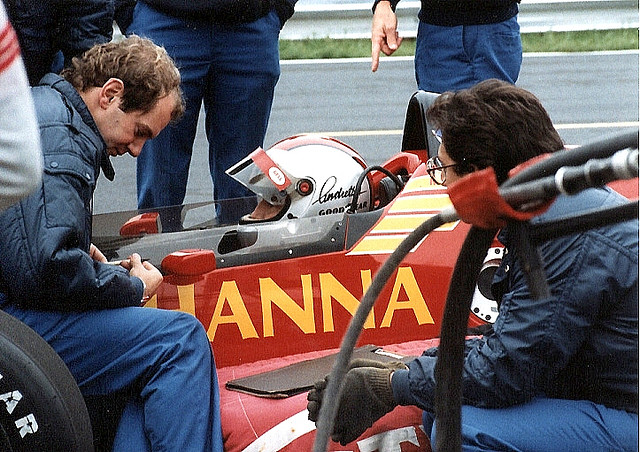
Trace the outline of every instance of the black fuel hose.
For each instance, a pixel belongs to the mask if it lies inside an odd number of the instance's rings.
[[[585,231],[616,223],[627,221],[638,217],[639,209],[638,201],[632,201],[616,206],[608,208],[587,211],[578,215],[567,217],[562,217],[554,220],[536,224],[530,231],[530,238],[535,243],[539,243],[549,239]]]
[[[563,165],[554,169],[551,175],[541,174],[536,180],[528,180],[515,184],[508,180],[501,186],[499,191],[502,198],[509,204],[513,206],[525,206],[533,201],[545,201],[553,198],[557,195],[562,193],[571,195],[592,187],[600,187],[612,181],[638,177],[638,163],[639,157],[637,148],[625,148],[603,158],[583,158],[578,165]],[[577,150],[568,152],[584,155]]]
[[[497,231],[496,229],[481,229],[473,226],[466,236],[454,268],[447,296],[442,320],[436,365],[434,370],[436,383],[434,404],[436,419],[436,443],[432,450],[445,451],[461,451],[461,421],[462,387],[461,383],[463,370],[465,341],[471,303],[476,284],[484,259]]]
[[[571,195],[588,188],[604,186],[606,183],[621,179],[630,179],[638,176],[639,157],[637,146],[634,150],[628,147],[622,150],[610,149],[614,154],[605,158],[589,158],[595,153],[591,151],[584,153],[580,150],[570,151],[578,155],[573,160],[584,162],[578,166],[561,166],[552,175],[500,188],[500,196],[512,206],[523,206],[545,202],[562,193]],[[535,244],[532,236],[542,237],[535,231],[544,229],[545,235],[541,240],[549,240],[567,234],[568,230],[584,231],[590,226],[603,225],[637,217],[637,214],[624,205],[619,208],[606,212],[600,209],[567,217],[563,219],[569,227],[559,222],[531,224],[527,222],[513,222],[511,228],[517,242],[518,258],[524,271],[533,300],[549,297],[549,291],[541,259],[536,244],[541,242],[539,238]],[[637,142],[617,143],[616,147],[637,144]],[[624,217],[611,217],[616,214],[624,214]]]
[[[323,399],[317,423],[317,430],[313,450],[317,452],[322,452],[326,451],[328,440],[331,435],[338,407],[338,403],[342,383],[346,374],[353,350],[357,342],[365,322],[376,300],[390,277],[407,254],[428,234],[438,227],[451,221],[457,220],[456,216],[451,216],[441,213],[428,219],[411,232],[399,245],[379,269],[372,280],[371,284],[365,293],[346,331],[330,375]]]

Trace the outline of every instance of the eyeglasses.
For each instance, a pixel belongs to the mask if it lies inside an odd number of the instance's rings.
[[[451,164],[447,165],[443,165],[441,161],[437,155],[428,159],[426,163],[426,169],[427,173],[436,184],[440,185],[444,185],[446,182],[446,169],[458,166],[458,163]]]

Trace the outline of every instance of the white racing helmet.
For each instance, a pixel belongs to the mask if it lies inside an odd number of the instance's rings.
[[[352,202],[358,179],[367,166],[361,156],[349,146],[333,138],[309,135],[300,135],[283,139],[266,151],[260,147],[225,172],[273,206],[283,206],[277,215],[264,221],[270,221],[282,218],[300,218],[344,213]],[[356,211],[369,211],[372,201],[368,175],[362,182],[359,192]]]

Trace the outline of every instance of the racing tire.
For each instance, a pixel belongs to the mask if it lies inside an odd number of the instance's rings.
[[[65,364],[48,343],[29,327],[15,318],[0,310],[0,450],[15,452],[63,451],[68,452],[90,452],[94,450],[90,419],[85,402],[73,377]]]

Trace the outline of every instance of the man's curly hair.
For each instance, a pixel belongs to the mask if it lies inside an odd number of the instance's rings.
[[[125,112],[138,111],[149,112],[160,99],[172,94],[176,96],[176,104],[171,117],[174,123],[184,114],[184,101],[180,85],[180,74],[173,61],[164,48],[156,45],[151,41],[134,35],[124,39],[94,46],[79,57],[73,58],[72,65],[61,72],[61,76],[73,85],[80,93],[94,87],[101,87],[111,78],[120,79],[124,85],[121,108]]]
[[[512,168],[538,155],[557,151],[563,148],[563,143],[548,114],[537,97],[525,90],[507,82],[494,79],[490,79],[479,83],[470,88],[454,92],[446,92],[440,95],[429,108],[426,114],[430,122],[437,128],[441,130],[443,143],[448,155],[459,164],[458,173],[462,175],[473,171],[472,167],[480,169],[493,166],[499,183],[505,182]]]

